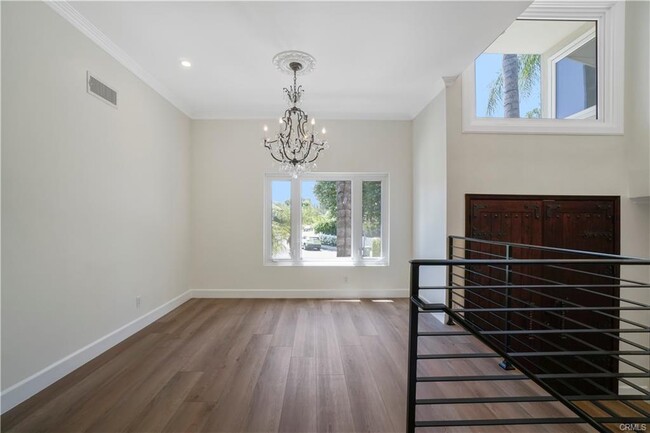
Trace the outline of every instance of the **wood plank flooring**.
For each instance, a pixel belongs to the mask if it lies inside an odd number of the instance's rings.
[[[403,432],[405,424],[408,302],[404,299],[390,302],[319,300],[237,300],[193,299],[2,416],[2,432],[59,433],[130,433],[245,432],[267,433],[284,432],[304,433],[319,432]],[[571,416],[570,412],[558,403],[424,406],[417,409],[419,419],[504,418]],[[418,398],[545,394],[530,381],[489,383],[448,383],[420,387]],[[493,359],[420,361],[420,375],[511,374],[498,368]],[[429,433],[452,432],[592,432],[589,427],[581,425],[530,426],[421,429]],[[433,353],[437,350],[455,348],[459,351],[488,351],[471,337],[421,339],[423,350]],[[421,330],[450,329],[431,317],[421,314]]]

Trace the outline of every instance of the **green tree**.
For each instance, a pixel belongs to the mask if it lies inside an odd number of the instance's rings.
[[[272,203],[272,250],[273,254],[278,254],[286,249],[286,243],[289,242],[291,231],[290,204],[289,200],[284,202],[276,202]]]
[[[347,181],[318,181],[314,187],[314,194],[317,198],[322,208],[326,210],[326,219],[320,229],[326,229],[331,234],[337,236],[337,256],[342,257],[347,257],[351,255],[351,182]],[[332,230],[334,224],[337,229]]]
[[[363,182],[362,191],[363,235],[370,237],[379,237],[381,233],[381,181],[367,181]]]
[[[337,204],[336,197],[336,181],[319,181],[315,183],[313,191],[320,204],[321,207],[332,215],[336,215],[336,208]]]
[[[487,115],[490,116],[494,113],[499,103],[503,102],[504,106],[504,117],[509,118],[520,118],[519,105],[520,97],[528,97],[534,87],[535,83],[539,81],[541,74],[541,56],[537,54],[504,54],[502,61],[502,69],[494,80],[490,85],[488,96],[487,110]],[[536,117],[540,113],[534,109],[525,114],[528,117]]]
[[[324,219],[315,228],[316,232],[328,234],[337,235],[337,256],[349,256],[351,251],[351,220],[350,215],[351,185],[350,181],[320,181],[315,184],[314,193],[320,203],[322,209],[326,211]],[[374,237],[380,236],[381,226],[381,181],[365,181],[362,187],[362,205],[363,231],[365,236]]]
[[[319,222],[314,225],[314,232],[319,233],[336,236],[336,220],[331,217],[324,216]]]
[[[351,195],[352,190],[350,181],[336,181],[336,188],[337,212],[337,257],[347,257],[351,256],[352,249],[351,210]]]
[[[323,218],[323,211],[317,207],[314,207],[312,202],[308,199],[304,199],[301,204],[302,208],[302,220],[303,226],[314,226],[320,222]]]

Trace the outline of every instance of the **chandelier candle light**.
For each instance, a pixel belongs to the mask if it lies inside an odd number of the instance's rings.
[[[271,138],[267,138],[268,126],[264,125],[264,135],[263,146],[270,151],[271,157],[280,164],[280,171],[290,173],[295,179],[302,173],[311,171],[316,168],[316,160],[321,152],[329,147],[326,140],[320,137],[316,129],[316,121],[299,108],[303,93],[303,87],[297,85],[297,75],[303,75],[311,71],[315,64],[315,59],[309,54],[298,51],[286,51],[278,54],[273,58],[273,62],[279,70],[293,75],[293,86],[283,89],[289,106],[279,120],[279,131]],[[323,127],[320,134],[325,135],[327,130]]]

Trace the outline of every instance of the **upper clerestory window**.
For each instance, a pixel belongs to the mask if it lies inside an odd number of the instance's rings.
[[[463,132],[574,134],[623,134],[623,83],[624,3],[612,2],[582,3],[566,2],[566,4],[536,2],[482,53],[463,75]]]

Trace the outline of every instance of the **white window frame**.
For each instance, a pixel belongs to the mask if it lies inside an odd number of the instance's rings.
[[[264,265],[269,266],[389,266],[389,193],[390,185],[388,173],[346,173],[311,173],[303,174],[297,178],[279,173],[268,173],[264,174],[263,251]],[[352,189],[352,257],[340,257],[329,259],[303,259],[301,247],[302,230],[301,193],[301,184],[302,180],[344,181],[350,181]],[[275,180],[291,181],[291,258],[283,259],[273,258],[271,233],[272,227],[272,183]],[[381,206],[381,224],[382,258],[362,257],[362,189],[363,181],[382,181]]]
[[[591,29],[581,34],[576,38],[567,43],[562,44],[562,48],[547,56],[541,56],[547,60],[543,63],[546,68],[546,76],[550,77],[548,89],[546,94],[543,98],[543,112],[547,112],[550,118],[555,119],[557,107],[556,102],[557,94],[556,90],[557,86],[557,63],[564,59],[573,52],[597,37],[595,29]],[[565,119],[596,119],[597,115],[597,105],[587,108],[570,116]]]
[[[623,111],[624,103],[624,54],[625,32],[625,2],[613,1],[568,1],[564,2],[537,0],[518,18],[524,20],[553,20],[596,21],[597,55],[597,80],[598,84],[597,119],[572,119],[482,118],[476,117],[475,72],[474,62],[462,73],[462,125],[464,133],[558,134],[595,135],[619,135],[624,133]]]

